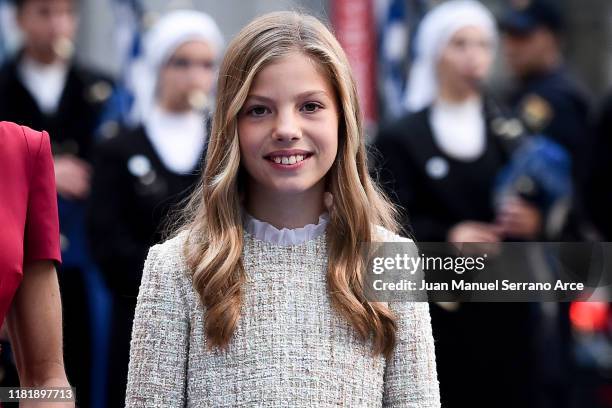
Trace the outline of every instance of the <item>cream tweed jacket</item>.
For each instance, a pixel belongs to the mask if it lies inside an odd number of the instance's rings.
[[[132,335],[126,402],[126,407],[156,408],[189,407],[400,407],[428,408],[441,407],[428,303],[424,302],[393,302],[388,304],[398,318],[397,345],[391,358],[387,360],[382,356],[372,356],[372,343],[361,341],[350,324],[332,308],[326,285],[327,253],[326,234],[297,245],[279,245],[260,240],[245,231],[243,257],[247,280],[243,293],[243,305],[238,326],[226,351],[208,351],[203,325],[206,314],[192,283],[181,249],[184,236],[179,236],[151,248],[146,261],[138,299]],[[387,242],[407,241],[405,239],[380,228]]]

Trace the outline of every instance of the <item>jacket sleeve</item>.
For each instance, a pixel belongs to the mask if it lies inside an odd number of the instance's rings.
[[[179,282],[178,269],[171,260],[176,259],[176,254],[162,252],[166,244],[151,247],[146,260],[133,324],[126,398],[126,408],[168,408],[185,406],[186,377],[189,337],[188,303]]]
[[[24,234],[24,263],[36,260],[47,259],[60,263],[61,259],[57,196],[56,192],[53,160],[51,152],[49,135],[45,132],[36,132],[28,128],[22,127],[24,133],[29,146],[32,164],[29,179],[29,189],[26,222]]]
[[[425,301],[398,301],[389,303],[390,308],[397,318],[396,344],[393,352],[386,362],[384,377],[383,402],[383,407],[422,408],[437,408],[441,407],[439,385],[437,374],[434,343],[429,308],[429,304]],[[385,230],[381,230],[385,242],[409,243],[414,241],[391,233]]]
[[[393,354],[388,360],[385,370],[383,403],[383,407],[428,408],[440,407],[440,394],[436,368],[434,344],[428,302],[393,302],[389,305],[398,318],[397,342]]]

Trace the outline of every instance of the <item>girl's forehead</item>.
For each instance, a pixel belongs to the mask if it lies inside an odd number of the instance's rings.
[[[257,73],[260,74],[265,71],[282,71],[292,66],[302,71],[306,70],[311,71],[321,71],[321,65],[314,57],[298,51],[293,51],[278,57],[270,61]]]
[[[266,88],[268,89],[289,90],[294,90],[298,88],[310,88],[314,86],[326,90],[331,87],[331,80],[329,76],[318,61],[311,57],[296,51],[281,57],[267,64],[256,74],[252,83],[250,91]]]

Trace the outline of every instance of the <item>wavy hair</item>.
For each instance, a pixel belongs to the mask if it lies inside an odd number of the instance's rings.
[[[396,342],[396,323],[394,315],[385,303],[366,301],[361,270],[365,269],[364,260],[358,255],[361,243],[378,241],[375,224],[394,232],[398,232],[397,213],[382,191],[372,180],[368,172],[366,146],[356,86],[345,54],[337,40],[327,27],[314,17],[296,12],[275,12],[258,17],[241,30],[227,48],[219,73],[216,106],[205,164],[201,179],[187,203],[174,234],[187,231],[183,254],[191,271],[193,285],[206,309],[205,331],[209,347],[226,348],[238,324],[242,299],[242,288],[246,278],[242,261],[243,237],[241,198],[245,193],[245,179],[240,163],[240,152],[237,128],[237,117],[246,99],[255,76],[266,66],[293,52],[300,52],[318,63],[334,88],[339,108],[338,153],[326,177],[328,190],[333,196],[327,233],[328,260],[327,283],[333,306],[354,328],[364,341],[372,337],[374,354],[389,356]]]

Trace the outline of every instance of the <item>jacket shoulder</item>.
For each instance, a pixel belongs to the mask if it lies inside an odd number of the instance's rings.
[[[188,272],[188,267],[183,253],[187,237],[187,232],[183,231],[161,243],[155,245],[150,248],[147,258],[153,259],[154,263],[165,267],[165,270],[171,270],[183,275]]]
[[[30,151],[35,153],[41,144],[48,135],[43,131],[38,131],[31,128],[30,127],[7,121],[0,121],[0,133],[6,136],[2,139],[9,141],[15,141],[19,140],[24,141]],[[7,139],[6,135],[10,135]]]
[[[413,239],[401,236],[389,230],[382,226],[376,225],[374,231],[378,241],[381,242],[396,242],[394,243],[402,242],[409,243],[414,242]]]
[[[24,128],[34,131],[31,129],[13,122],[7,121],[0,121],[0,131],[3,133],[9,133],[13,134],[24,133]]]

